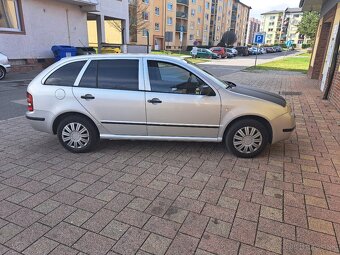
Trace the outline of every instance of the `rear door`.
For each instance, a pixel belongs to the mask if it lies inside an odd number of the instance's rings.
[[[110,59],[103,59],[93,60],[87,63],[87,67],[84,73],[73,89],[73,94],[82,106],[113,135],[139,135],[143,136],[147,135],[147,130],[145,125],[146,121],[144,84],[143,80],[142,63],[138,58],[127,58],[121,59],[114,58]]]

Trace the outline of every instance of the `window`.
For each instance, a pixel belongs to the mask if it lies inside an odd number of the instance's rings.
[[[196,4],[196,0],[192,0],[192,3]]]
[[[160,30],[160,24],[159,23],[155,23],[155,30],[158,31]]]
[[[142,36],[147,37],[148,35],[149,30],[144,28],[142,31]]]
[[[168,25],[172,25],[173,22],[172,17],[168,17],[167,19],[167,23]]]
[[[269,26],[274,26],[274,22],[269,22]]]
[[[149,0],[142,0],[143,3],[148,4],[149,2]]]
[[[143,11],[142,14],[143,21],[144,20],[146,21],[149,20],[149,16],[148,12]]]
[[[160,14],[160,8],[159,7],[155,7],[155,13],[158,17]]]
[[[201,19],[199,17],[197,20],[198,25],[199,24],[201,23]]]
[[[20,16],[19,9],[19,0],[0,0],[0,31],[13,31],[18,32],[22,31],[21,22],[22,21]]]
[[[199,5],[197,10],[199,14],[200,13],[202,12],[202,7]]]
[[[97,87],[97,69],[98,61],[91,61],[91,63],[90,63],[82,77],[82,78],[78,86],[81,87],[86,87],[93,88]]]
[[[191,9],[191,15],[194,16],[195,16],[195,9]]]
[[[169,11],[172,11],[173,9],[173,4],[170,2],[168,2],[167,7]]]
[[[98,63],[98,88],[106,89],[127,90],[138,90],[138,80],[139,64],[138,60],[118,59],[120,60],[100,60]]]
[[[210,7],[210,3],[208,2],[206,2],[206,9],[209,9]]]
[[[78,62],[73,62],[65,65],[61,67],[51,74],[46,80],[44,84],[46,85],[65,86],[73,86],[76,79],[79,73],[84,65],[86,61],[76,61]]]
[[[151,91],[154,92],[172,93],[181,94],[200,95],[201,87],[205,85],[203,81],[194,75],[190,72],[178,66],[168,63],[156,61],[148,61],[148,66]]]
[[[190,33],[189,40],[194,40],[194,36],[195,35],[191,34]]]
[[[275,20],[276,16],[270,16],[270,20]]]

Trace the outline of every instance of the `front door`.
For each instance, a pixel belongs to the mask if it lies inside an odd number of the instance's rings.
[[[201,92],[203,87],[207,88],[203,81],[189,71],[181,67],[171,63],[159,61],[149,60],[147,62],[149,79],[150,91],[146,91],[146,108],[147,114],[148,136],[155,136],[188,137],[217,138],[220,120],[220,97],[212,89],[208,87],[213,92],[209,95],[202,95]]]
[[[99,122],[107,129],[109,134],[118,135],[147,135],[147,130],[145,125],[146,121],[144,84],[142,77],[142,72],[139,72],[141,62],[137,59],[101,59],[99,60],[92,60],[89,64],[81,79],[73,88],[73,94],[81,105]]]

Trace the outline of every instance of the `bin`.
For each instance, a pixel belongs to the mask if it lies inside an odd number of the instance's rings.
[[[76,47],[77,51],[77,55],[89,55],[96,54],[96,50],[92,47]]]
[[[121,53],[121,51],[119,47],[104,47],[101,49],[101,53],[104,54],[108,54]]]
[[[56,45],[51,48],[51,49],[54,55],[55,59],[55,61],[58,61],[63,58],[66,57],[76,56],[77,52],[77,49],[75,47],[63,45]]]

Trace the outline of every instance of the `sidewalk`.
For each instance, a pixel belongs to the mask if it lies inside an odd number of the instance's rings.
[[[118,141],[104,141],[95,152],[86,154],[71,154],[62,149],[55,136],[33,131],[23,117],[0,122],[0,254],[96,254],[132,254],[145,255],[149,254],[246,255],[330,255],[339,254],[340,231],[340,113],[327,101],[323,101],[316,81],[307,79],[304,74],[284,72],[238,72],[220,78],[285,94],[294,93],[285,97],[293,106],[297,119],[297,128],[290,140],[269,147],[263,154],[254,159],[238,159],[226,152],[221,144],[201,143]]]

